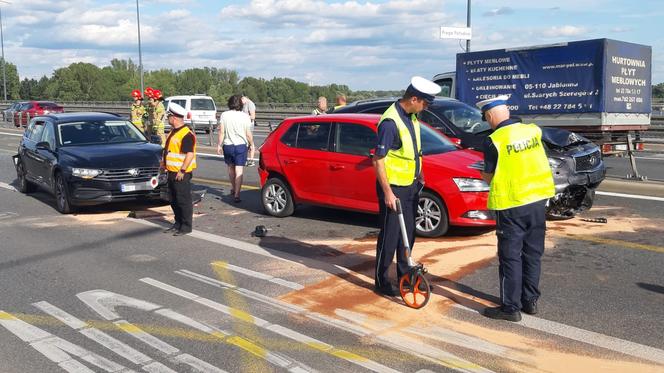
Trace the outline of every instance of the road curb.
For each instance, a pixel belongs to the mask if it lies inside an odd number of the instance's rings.
[[[599,185],[598,191],[618,193],[625,193],[658,197],[664,197],[664,183],[662,182],[629,180],[614,178],[607,178]]]

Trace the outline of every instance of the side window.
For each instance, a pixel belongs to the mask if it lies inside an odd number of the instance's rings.
[[[30,131],[29,139],[34,142],[36,143],[41,141],[45,125],[45,122],[41,121],[34,121],[33,127],[31,133]]]
[[[328,143],[329,145],[329,136],[331,127],[331,123],[300,123],[297,138],[297,148],[326,151],[329,150]]]
[[[434,114],[427,110],[425,110],[418,114],[418,119],[441,131],[447,135],[452,135],[451,131],[448,128],[443,121]]]
[[[451,97],[451,93],[452,87],[453,82],[451,78],[446,78],[438,80],[434,83],[437,83],[441,88],[441,92],[437,95],[440,96],[447,97]]]
[[[367,156],[370,150],[376,146],[377,136],[373,130],[365,126],[358,124],[339,123],[337,127],[337,152],[358,155]]]
[[[49,122],[45,123],[41,139],[40,141],[47,142],[48,142],[51,150],[54,150],[56,147],[55,135],[53,125],[53,124]]]
[[[186,102],[186,100],[184,99],[178,99],[170,101],[176,103],[185,109],[187,109]]]
[[[291,126],[281,138],[280,141],[284,144],[290,147],[295,147],[296,145],[297,136],[299,124],[296,124]]]

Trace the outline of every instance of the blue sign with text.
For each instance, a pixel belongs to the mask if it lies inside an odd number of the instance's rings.
[[[484,99],[506,94],[510,96],[508,104],[514,114],[551,114],[601,112],[634,113],[650,113],[651,47],[605,39],[597,39],[539,47],[485,51],[457,54],[457,99],[472,105]]]

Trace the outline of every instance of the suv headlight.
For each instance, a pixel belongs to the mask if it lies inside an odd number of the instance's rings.
[[[101,174],[102,172],[101,170],[95,169],[73,168],[72,169],[72,175],[78,177],[85,179],[91,179]]]
[[[557,168],[561,166],[564,163],[563,160],[556,158],[549,157],[548,160],[549,164],[551,168]]]
[[[481,179],[467,178],[453,178],[453,180],[461,192],[486,192],[490,190],[489,185],[485,181]]]

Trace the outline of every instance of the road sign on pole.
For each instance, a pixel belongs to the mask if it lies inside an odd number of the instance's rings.
[[[472,32],[471,28],[467,27],[447,27],[441,26],[440,31],[440,39],[457,39],[468,40],[472,39]]]

